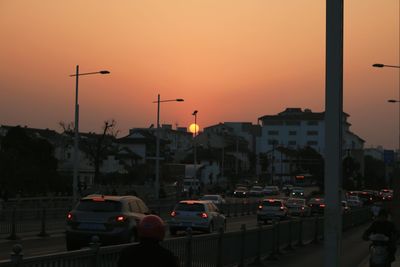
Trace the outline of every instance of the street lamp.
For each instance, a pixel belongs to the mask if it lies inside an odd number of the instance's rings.
[[[194,149],[194,178],[197,178],[197,146],[196,142],[197,130],[197,115],[198,111],[196,110],[191,114],[193,115],[195,120],[194,125],[194,137],[193,141]]]
[[[74,151],[73,172],[73,203],[76,203],[77,199],[78,175],[78,170],[79,156],[78,152],[79,130],[79,114],[78,93],[78,84],[79,76],[87,75],[100,74],[109,74],[111,73],[107,70],[103,70],[95,72],[79,73],[79,65],[77,65],[76,68],[76,73],[69,76],[72,77],[76,77],[75,103],[75,113],[74,134]]]
[[[392,213],[394,224],[399,224],[400,222],[400,213],[398,210],[398,206],[400,203],[400,177],[397,177],[397,179],[393,178],[392,184],[393,188]],[[400,66],[398,65],[388,65],[380,63],[376,63],[371,66],[378,68],[388,67],[391,68],[395,68],[399,69],[398,76],[398,99],[400,99]],[[400,104],[398,105],[399,121],[399,128],[398,151],[396,160],[397,164],[397,174],[400,170],[399,156],[400,150]],[[387,101],[390,103],[400,103],[400,100],[397,100],[391,99]]]
[[[160,126],[159,120],[160,114],[160,103],[165,102],[182,102],[185,100],[180,98],[176,99],[166,100],[160,100],[160,94],[158,94],[158,98],[157,101],[153,101],[153,103],[157,103],[157,120],[156,139],[156,168],[155,187],[155,199],[159,201],[159,189],[160,187],[159,182],[159,178],[160,150],[160,132],[159,134]]]

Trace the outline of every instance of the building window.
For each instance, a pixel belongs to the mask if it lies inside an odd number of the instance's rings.
[[[317,146],[318,144],[318,142],[316,141],[309,141],[308,140],[307,145],[312,146]]]
[[[279,131],[274,130],[270,130],[269,132],[268,130],[268,135],[279,135]]]
[[[263,125],[283,125],[283,122],[281,121],[274,121],[270,120],[272,121],[263,121]]]
[[[301,125],[300,121],[286,121],[286,125]]]
[[[273,139],[269,139],[268,141],[268,145],[277,145],[279,143],[278,140]]]
[[[289,131],[289,135],[292,136],[297,135],[297,131]]]
[[[309,121],[308,120],[307,125],[313,126],[311,125],[318,125],[318,121]]]
[[[312,136],[314,136],[318,135],[318,131],[307,131],[307,135]]]
[[[297,142],[295,141],[289,141],[288,144],[290,146],[296,146]]]

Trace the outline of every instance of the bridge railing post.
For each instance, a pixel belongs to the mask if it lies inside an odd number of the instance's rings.
[[[222,228],[221,227],[218,231],[217,249],[217,252],[216,267],[222,267],[223,265],[222,259],[223,249],[223,237],[224,229]]]
[[[11,224],[11,232],[9,236],[6,238],[10,240],[15,240],[19,239],[17,235],[16,234],[16,207],[14,206],[12,211]]]
[[[92,263],[92,267],[96,267],[99,266],[99,257],[100,241],[99,237],[95,235],[91,238],[90,249],[91,249],[93,254]]]
[[[41,230],[39,234],[37,235],[41,237],[46,237],[50,235],[47,233],[46,232],[46,208],[44,207],[42,208],[41,225]]]
[[[246,229],[246,225],[244,224],[242,224],[240,230],[241,228],[240,251],[240,262],[238,266],[239,267],[245,267],[245,243]]]
[[[17,267],[22,266],[23,256],[22,250],[22,246],[19,244],[15,244],[12,249],[12,252],[10,256],[10,259],[14,267]]]
[[[185,260],[185,264],[184,267],[192,267],[192,240],[192,228],[188,228],[186,231],[186,251],[185,256],[186,256]]]

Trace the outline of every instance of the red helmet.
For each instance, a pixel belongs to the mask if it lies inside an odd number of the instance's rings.
[[[140,222],[138,226],[138,234],[139,238],[153,239],[154,240],[161,241],[164,239],[165,233],[165,226],[163,220],[159,217],[155,215],[146,215]]]

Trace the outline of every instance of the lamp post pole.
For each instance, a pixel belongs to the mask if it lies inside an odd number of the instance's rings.
[[[397,168],[397,172],[394,172],[398,175],[399,175],[400,169],[400,161],[399,157],[400,151],[400,66],[398,65],[390,65],[378,63],[371,65],[376,68],[384,68],[382,67],[396,68],[399,70],[398,75],[398,100],[391,99],[387,101],[390,103],[397,103],[398,105],[398,112],[399,120],[398,125],[399,129],[398,130],[398,150],[396,160]],[[400,204],[400,177],[393,177],[392,184],[393,193],[392,208],[391,210],[392,214],[393,221],[397,226],[400,222],[400,212],[398,208]],[[399,57],[399,61],[400,63],[400,59]]]
[[[198,111],[196,109],[192,114],[194,117],[194,129],[195,127],[194,134],[193,144],[194,148],[194,178],[197,178],[197,145],[196,141],[197,131],[197,115]]]
[[[155,181],[155,199],[159,201],[159,193],[160,183],[159,178],[160,154],[160,108],[160,103],[165,102],[182,102],[185,100],[181,99],[161,100],[160,99],[160,94],[158,94],[158,96],[157,101],[152,102],[157,104],[157,118],[156,139],[156,160]]]
[[[74,150],[73,171],[73,203],[76,203],[77,200],[78,172],[79,156],[78,152],[79,132],[79,113],[78,92],[79,70],[79,65],[77,65],[76,68],[76,79],[75,100],[75,112],[74,133]]]
[[[79,119],[79,111],[78,92],[79,76],[97,74],[109,74],[110,72],[106,70],[96,71],[98,72],[79,73],[79,65],[76,65],[76,73],[69,76],[71,77],[75,77],[76,79],[75,94],[75,111],[74,134],[74,148],[73,171],[73,183],[72,187],[73,199],[73,203],[76,203],[78,196],[78,176],[79,154]]]

